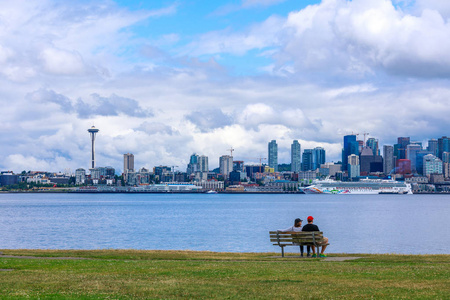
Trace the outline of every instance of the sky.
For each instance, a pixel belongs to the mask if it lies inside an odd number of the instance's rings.
[[[229,154],[232,146],[234,159],[259,164],[259,157],[267,157],[268,141],[277,140],[279,163],[290,163],[290,146],[293,140],[299,140],[302,150],[317,147],[325,148],[328,161],[340,161],[343,136],[354,133],[378,139],[380,145],[396,143],[397,137],[407,136],[426,145],[429,139],[450,135],[450,0],[260,0],[208,1],[184,0],[124,1],[0,0],[0,169],[18,172],[25,170],[60,172],[90,167],[90,137],[87,131],[93,125],[100,130],[96,139],[96,166],[114,166],[118,174],[123,170],[123,153],[135,154],[135,168],[168,165],[184,172],[191,154],[208,155],[210,170],[219,166],[219,156]]]

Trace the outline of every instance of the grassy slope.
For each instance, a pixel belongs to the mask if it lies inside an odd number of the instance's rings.
[[[157,298],[171,299],[176,298],[243,298],[280,299],[284,298],[337,299],[386,298],[449,299],[450,291],[450,255],[360,255],[361,259],[343,262],[326,262],[320,259],[274,258],[275,253],[223,253],[180,251],[145,251],[123,250],[75,251],[19,250],[3,250],[5,255],[63,256],[92,258],[88,260],[64,260],[30,259],[0,257],[0,269],[13,269],[13,271],[0,271],[0,298],[5,299],[28,298],[52,298],[56,299],[81,298],[112,298],[116,299]]]

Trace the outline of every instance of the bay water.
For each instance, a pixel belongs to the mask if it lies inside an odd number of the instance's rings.
[[[159,250],[192,250],[230,252],[280,252],[280,247],[271,245],[268,231],[291,227],[296,217],[305,220],[310,215],[314,217],[314,221],[329,239],[331,244],[326,252],[337,253],[388,253],[411,254],[450,254],[450,195],[353,195],[251,194],[98,194],[2,193],[0,197],[0,249],[136,249]],[[287,247],[286,252],[298,252],[298,247]]]

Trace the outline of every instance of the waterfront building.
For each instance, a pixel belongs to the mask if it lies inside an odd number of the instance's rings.
[[[390,145],[384,145],[383,148],[383,159],[384,157],[383,166],[383,173],[385,174],[389,174],[394,171],[395,164],[394,159],[394,147]]]
[[[229,155],[224,155],[220,157],[219,162],[219,167],[220,173],[225,177],[223,178],[228,179],[229,175],[229,173],[233,171],[233,157]]]
[[[446,137],[448,136],[444,136],[438,139],[438,158],[443,159],[443,153],[446,152],[450,152],[450,138]]]
[[[359,177],[360,175],[360,169],[359,156],[358,156],[354,154],[350,154],[348,158],[348,177],[351,178]]]
[[[9,171],[8,172],[4,171],[6,172],[1,172],[0,179],[0,185],[2,186],[13,185],[18,183],[19,181],[19,176],[14,174],[13,173]]]
[[[272,140],[272,141],[268,143],[268,161],[269,167],[274,168],[275,172],[278,172],[278,147],[276,141],[277,140]]]
[[[209,181],[204,181],[194,182],[194,185],[201,187],[205,190],[209,190],[220,191],[224,189],[224,183],[223,181],[211,180],[207,180]]]
[[[428,142],[427,150],[432,154],[438,157],[439,153],[438,152],[438,140],[434,139],[430,139]]]
[[[366,146],[369,147],[373,151],[373,155],[380,155],[378,140],[374,138],[369,138],[366,143]]]
[[[129,172],[134,172],[134,155],[130,153],[125,153],[127,154],[123,154],[124,163],[124,167],[123,172],[125,174]]]
[[[75,172],[75,184],[79,185],[80,184],[84,184],[86,180],[86,170],[82,168],[77,168]]]
[[[360,155],[359,154],[359,143],[356,139],[356,135],[351,134],[353,135],[348,135],[344,136],[344,143],[342,151],[342,170],[345,171],[348,169],[348,156],[352,154]]]
[[[422,151],[422,149],[421,145],[417,144],[408,144],[407,147],[406,158],[410,160],[411,162],[411,169],[412,173],[417,173],[417,167],[416,158],[419,151]]]
[[[294,140],[291,146],[291,171],[294,172],[299,173],[297,172],[301,171],[301,146],[298,141],[299,140]]]
[[[423,164],[424,172],[423,176],[424,175],[429,177],[432,174],[443,174],[443,165],[442,160],[441,160],[437,157],[431,154],[427,154],[429,155],[424,156],[423,160],[424,160]]]
[[[126,179],[127,185],[136,186],[145,185],[149,185],[151,182],[151,172],[147,169],[143,167],[136,172],[134,172],[130,171],[126,173]]]

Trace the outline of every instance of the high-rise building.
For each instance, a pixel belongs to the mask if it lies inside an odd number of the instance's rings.
[[[95,168],[95,139],[97,132],[98,134],[99,129],[95,128],[95,126],[92,126],[91,128],[87,130],[90,134],[91,138],[91,167],[92,169]]]
[[[362,151],[360,157],[360,172],[362,176],[367,175],[372,172],[383,172],[383,160],[381,156],[379,155],[373,155],[372,149],[368,147],[365,147]]]
[[[81,168],[77,168],[75,172],[75,182],[77,185],[80,184],[84,184],[86,179],[86,173],[85,169]]]
[[[277,140],[272,140],[272,141],[268,143],[268,161],[269,167],[274,169],[275,172],[278,172],[278,147],[276,141]]]
[[[395,149],[394,156],[395,156],[399,159],[406,159],[406,155],[407,145],[411,144],[410,143],[410,137],[398,137],[398,140],[397,147],[395,147]]]
[[[191,155],[190,160],[187,166],[187,171],[185,172],[189,175],[190,175],[197,172],[209,172],[208,157],[204,155],[198,155],[195,153]]]
[[[384,159],[383,168],[383,173],[385,174],[389,174],[394,171],[395,164],[394,159],[394,147],[390,145],[384,145],[383,148],[383,155]]]
[[[291,171],[294,172],[299,173],[297,172],[301,171],[301,146],[298,141],[299,140],[294,140],[291,146]]]
[[[209,170],[208,161],[208,157],[204,155],[201,155],[199,158],[198,162],[199,164],[199,171],[204,172],[208,172]]]
[[[190,160],[187,166],[187,171],[185,172],[189,175],[193,174],[194,173],[199,171],[199,158],[200,156],[195,153],[191,155]]]
[[[438,158],[442,159],[443,153],[446,152],[450,152],[450,138],[444,136],[438,139]]]
[[[443,152],[442,159],[442,161],[446,163],[450,163],[450,152]]]
[[[379,147],[378,144],[378,140],[374,138],[369,138],[366,143],[366,146],[371,148],[373,152],[373,155],[380,155]]]
[[[313,163],[312,170],[317,170],[315,169],[320,168],[321,165],[325,163],[326,159],[326,152],[324,148],[320,147],[317,147],[313,149]]]
[[[223,178],[227,178],[229,177],[229,173],[233,171],[233,157],[229,155],[224,155],[220,157],[219,161],[219,165],[220,173],[225,177]]]
[[[311,149],[304,149],[302,157],[302,171],[308,171],[313,170],[314,165],[313,158],[313,150]]]
[[[418,152],[422,151],[422,149],[421,145],[417,144],[409,144],[408,146],[407,144],[406,158],[410,160],[411,162],[411,169],[412,173],[416,173],[417,171],[417,156]]]
[[[345,171],[348,169],[348,156],[352,154],[360,155],[359,154],[359,144],[356,139],[356,135],[348,135],[344,136],[344,143],[342,153],[342,170]]]
[[[348,157],[348,177],[350,178],[354,178],[360,176],[360,169],[359,156],[353,154]]]
[[[438,157],[438,140],[434,139],[430,139],[428,142],[427,150],[432,154]]]
[[[432,174],[443,174],[443,165],[442,161],[438,158],[431,154],[427,154],[429,155],[424,156],[424,164],[423,162],[424,174],[422,175],[428,176]]]
[[[124,157],[124,169],[123,173],[134,172],[134,155],[129,153],[127,153],[123,155]]]

